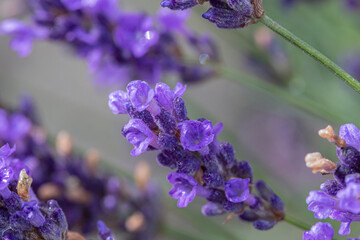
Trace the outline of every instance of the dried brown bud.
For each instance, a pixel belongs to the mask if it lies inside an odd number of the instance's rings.
[[[57,184],[51,183],[45,183],[40,186],[37,192],[38,198],[44,201],[46,201],[51,199],[55,199],[55,200],[60,198],[62,194],[62,189]]]
[[[126,219],[125,226],[127,230],[127,231],[132,232],[136,232],[142,230],[145,225],[145,219],[144,215],[140,212],[136,212],[134,213]]]
[[[322,174],[327,174],[332,173],[334,172],[336,168],[336,164],[329,160],[323,157],[319,152],[314,152],[316,153],[310,153],[305,156],[306,167],[307,167],[313,170],[311,171],[314,173],[320,172]]]
[[[65,131],[60,131],[56,139],[56,149],[59,155],[64,156],[69,156],[71,153],[73,149],[73,143],[70,134]]]
[[[201,185],[203,185],[205,182],[203,178],[204,173],[202,169],[201,168],[195,172],[194,177],[194,178],[197,182],[198,183]]]
[[[140,161],[136,166],[134,174],[135,181],[136,183],[141,189],[145,189],[151,176],[151,171],[150,167],[148,163],[144,161]]]
[[[332,127],[333,126],[328,125],[325,129],[322,129],[318,131],[319,136],[323,138],[328,140],[330,142],[334,144],[338,147],[346,147],[346,143],[345,140],[344,140],[338,136],[337,136]]]
[[[77,177],[73,176],[71,176],[67,178],[66,183],[66,192],[65,194],[68,199],[72,201],[84,204],[88,204],[91,199],[91,194],[83,188],[80,181]]]
[[[262,18],[264,14],[264,10],[262,6],[262,0],[252,0],[252,3],[254,8],[254,12],[253,16],[258,19],[261,19]]]
[[[22,199],[23,201],[28,202],[30,199],[30,195],[29,193],[30,189],[33,179],[27,175],[26,170],[24,169],[22,169],[19,175],[19,180],[17,186],[17,190],[18,194]]]
[[[87,239],[80,234],[76,232],[72,232],[68,231],[67,233],[66,240],[85,240]]]
[[[87,151],[85,159],[87,167],[88,167],[89,171],[93,174],[95,174],[97,172],[97,168],[100,161],[100,155],[99,151],[98,151],[94,149],[91,149]]]

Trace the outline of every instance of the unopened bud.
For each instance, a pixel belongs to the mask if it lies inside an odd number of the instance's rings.
[[[313,170],[311,171],[314,173],[320,172],[322,174],[327,174],[332,173],[334,172],[336,168],[336,164],[329,160],[323,157],[319,152],[314,152],[316,153],[310,153],[305,156],[306,167],[307,167]]]
[[[30,199],[30,192],[29,194],[30,189],[33,179],[27,175],[26,170],[24,169],[22,169],[19,175],[19,180],[17,186],[17,190],[18,194],[22,199],[23,201],[28,202]]]
[[[141,230],[145,225],[145,219],[144,215],[140,212],[136,212],[126,219],[125,225],[126,229],[130,232],[136,232]]]
[[[136,166],[134,174],[135,181],[138,186],[142,189],[145,189],[151,177],[151,170],[149,164],[144,161],[140,161]]]
[[[64,156],[69,156],[71,153],[73,149],[73,143],[70,134],[65,131],[61,131],[57,136],[56,141],[56,149],[59,155]]]
[[[322,129],[318,131],[319,136],[326,139],[330,142],[334,144],[338,147],[346,147],[346,143],[345,140],[336,135],[332,127],[333,126],[328,125],[325,129]]]
[[[66,240],[85,240],[87,239],[80,234],[76,232],[74,232],[68,231],[67,234]]]

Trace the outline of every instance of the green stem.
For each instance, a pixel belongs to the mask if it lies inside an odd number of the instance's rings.
[[[329,69],[343,81],[354,90],[358,93],[360,93],[360,82],[355,79],[335,63],[323,54],[307,43],[277,23],[265,14],[259,21],[260,22],[281,36],[295,46],[299,48],[309,55],[317,61],[321,63]]]
[[[306,231],[310,230],[311,226],[306,223],[303,222],[288,215],[287,214],[284,220],[286,222],[292,225],[305,231]]]
[[[275,85],[258,79],[247,75],[240,72],[231,68],[221,66],[217,66],[217,72],[222,76],[232,81],[239,83],[248,87],[267,94],[286,102],[291,105],[319,118],[326,121],[331,121],[334,123],[342,123],[346,121],[337,115],[330,111],[326,109],[326,108],[307,98],[301,97],[296,96],[291,94],[285,89],[279,87]]]

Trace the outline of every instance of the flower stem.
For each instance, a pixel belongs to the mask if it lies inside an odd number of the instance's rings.
[[[354,90],[358,93],[360,93],[360,82],[355,79],[335,63],[323,54],[307,43],[277,23],[265,14],[259,21],[260,22],[281,36],[295,46],[299,48],[309,55],[317,61],[321,63],[329,69],[339,78],[343,81]]]
[[[291,216],[287,215],[286,214],[284,221],[292,225],[305,231],[306,231],[310,230],[311,226],[306,223],[303,222],[298,220]]]

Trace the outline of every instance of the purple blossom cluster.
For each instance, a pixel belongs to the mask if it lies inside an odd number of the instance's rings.
[[[23,100],[19,108],[14,111],[0,109],[0,144],[6,141],[17,145],[17,151],[12,154],[18,160],[11,160],[17,164],[13,171],[24,168],[35,177],[32,183],[32,190],[41,201],[56,201],[65,215],[70,229],[80,229],[83,234],[93,232],[99,219],[111,223],[111,227],[126,234],[128,240],[154,240],[161,224],[161,216],[159,188],[155,182],[151,181],[148,166],[140,165],[137,169],[141,174],[135,174],[135,182],[124,179],[120,179],[108,173],[100,171],[97,165],[100,160],[99,154],[92,150],[82,156],[74,153],[71,138],[67,133],[62,133],[57,137],[55,150],[49,143],[43,129],[35,123],[36,116],[34,107],[29,100]],[[5,177],[10,174],[5,167],[1,173]],[[4,195],[9,194],[4,187],[0,185],[0,189],[4,189]],[[104,224],[100,224],[98,229],[104,229]],[[110,231],[101,230],[105,235]],[[103,237],[104,240],[109,238]]]
[[[209,2],[211,6],[202,16],[205,20],[206,19],[220,28],[242,28],[252,23],[254,23],[256,18],[262,18],[263,11],[259,17],[256,7],[254,4],[255,1],[247,0],[228,0],[224,1],[220,0],[162,0],[161,5],[163,7],[169,8],[173,10],[184,10],[206,2]]]
[[[15,151],[15,145],[12,149],[8,143],[0,148],[0,227],[0,233],[1,239],[8,240],[38,239],[49,240],[85,240],[84,237],[77,233],[68,231],[68,225],[66,217],[63,211],[56,200],[49,200],[45,202],[40,201],[31,187],[33,179],[29,176],[30,172],[29,168],[22,162],[12,156]],[[102,221],[98,222],[99,240],[110,240],[114,239],[111,232]]]
[[[184,82],[195,82],[205,79],[214,75],[213,67],[193,62],[189,64],[185,56],[185,48],[178,37],[184,38],[188,48],[193,48],[196,58],[203,54],[210,57],[213,62],[218,60],[217,49],[211,37],[207,35],[197,35],[184,25],[190,12],[183,12],[174,14],[169,10],[162,9],[154,17],[141,12],[128,12],[119,8],[117,0],[97,0],[91,1],[69,0],[26,0],[32,13],[33,24],[28,24],[15,19],[9,19],[2,22],[0,26],[0,33],[11,36],[10,46],[23,58],[32,52],[32,44],[34,40],[49,40],[64,43],[72,48],[77,55],[87,61],[90,71],[95,77],[96,82],[101,86],[106,85],[113,85],[122,86],[134,79],[141,78],[152,84],[159,82],[163,75],[170,73],[175,74]]]
[[[67,222],[64,213],[55,200],[50,200],[45,203],[39,201],[36,196],[32,191],[30,187],[32,180],[29,176],[24,165],[19,161],[14,160],[10,155],[15,151],[15,147],[12,148],[7,144],[0,148],[0,205],[0,234],[2,239],[9,239],[13,240],[22,239],[43,239],[47,240],[58,239],[66,239],[67,227]]]
[[[323,174],[333,174],[334,178],[323,183],[320,187],[321,191],[311,191],[307,197],[306,202],[310,211],[314,212],[314,216],[319,219],[324,219],[329,218],[342,222],[338,233],[341,235],[349,235],[351,230],[350,227],[351,223],[360,221],[360,130],[353,124],[343,124],[340,128],[338,137],[334,132],[331,126],[319,131],[320,136],[327,139],[337,146],[337,154],[340,161],[335,164],[329,160],[322,157],[320,153],[312,153],[307,155],[305,159],[307,166],[312,169],[314,173],[319,171]],[[311,230],[313,236],[318,231],[324,231],[325,228],[329,229],[329,225],[323,225],[319,224]],[[322,238],[305,238],[306,233],[303,239],[324,239]],[[325,230],[332,236],[331,231]]]
[[[332,240],[334,235],[334,231],[331,225],[332,224],[319,222],[312,226],[311,230],[307,231],[304,232],[303,236],[303,240]],[[347,240],[360,240],[360,235],[359,238],[347,238]]]
[[[253,181],[252,169],[249,163],[245,161],[238,162],[235,157],[235,152],[231,144],[226,142],[219,142],[216,137],[222,130],[222,123],[213,125],[211,121],[203,118],[192,120],[188,118],[185,103],[182,97],[187,87],[178,82],[173,91],[166,83],[157,83],[153,90],[145,81],[136,80],[129,83],[125,91],[116,91],[109,94],[109,107],[114,114],[127,114],[132,118],[122,129],[122,133],[129,142],[135,146],[130,155],[137,156],[148,150],[160,150],[157,159],[158,163],[175,171],[168,174],[168,180],[173,186],[169,193],[173,198],[178,200],[177,207],[186,207],[197,195],[204,198],[209,202],[202,207],[202,213],[207,216],[221,215],[227,213],[231,216],[236,215],[242,220],[252,222],[255,228],[261,230],[269,229],[284,218],[284,203],[271,189],[264,181]],[[252,191],[254,187],[258,194]]]

